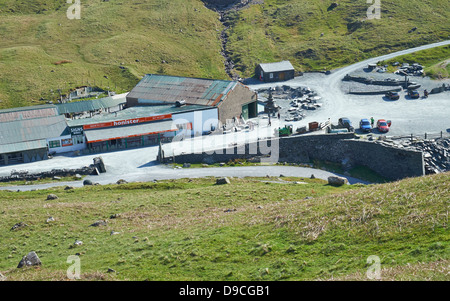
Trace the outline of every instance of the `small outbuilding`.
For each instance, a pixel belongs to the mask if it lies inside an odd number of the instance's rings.
[[[255,76],[262,81],[267,82],[286,81],[294,78],[295,74],[295,69],[289,61],[280,61],[282,62],[268,63],[263,63],[258,65],[255,70]]]

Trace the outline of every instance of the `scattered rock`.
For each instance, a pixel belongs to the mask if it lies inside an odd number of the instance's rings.
[[[83,181],[83,184],[84,186],[89,185],[93,185],[92,181],[88,179],[87,179]]]
[[[226,177],[222,178],[220,178],[216,180],[216,185],[230,184],[230,180]]]
[[[120,234],[120,232],[111,231],[110,235],[116,235]]]
[[[236,209],[227,209],[223,211],[226,213],[229,212],[233,212],[238,210]]]
[[[75,177],[77,179],[82,179],[82,176],[80,174],[76,174]]]
[[[57,176],[55,176],[54,175],[53,180],[61,180],[61,177]]]
[[[108,268],[107,273],[115,273],[116,271],[114,269]]]
[[[7,277],[6,277],[2,274],[0,272],[0,281],[6,281],[7,279]]]
[[[189,163],[184,163],[183,166],[183,168],[190,168],[191,166],[191,164]]]
[[[67,186],[63,189],[66,190],[72,190],[75,188],[72,186]]]
[[[336,176],[331,176],[329,177],[328,178],[328,184],[334,186],[340,186],[344,185],[349,181],[345,178]]]
[[[224,165],[225,167],[226,163],[222,162],[218,164],[220,165],[219,166],[223,167]]]
[[[9,230],[15,230],[28,226],[28,225],[22,222],[16,224]]]
[[[42,264],[39,258],[35,252],[33,251],[31,252],[30,252],[25,256],[22,259],[19,263],[17,267],[17,268],[21,268],[25,266],[33,266],[40,265]]]
[[[315,179],[315,178],[314,174],[311,174],[310,179]]]
[[[128,182],[126,180],[122,179],[119,180],[115,183],[119,185],[122,184],[127,184]]]
[[[46,221],[46,223],[52,222],[56,220],[52,217],[49,217]]]
[[[79,246],[83,245],[83,242],[79,240],[76,240],[74,243],[75,246]]]
[[[59,199],[57,198],[59,197],[54,194],[50,194],[47,196],[47,200],[52,200]]]
[[[102,226],[106,226],[107,224],[107,220],[99,220],[89,226],[95,227]]]
[[[120,217],[120,214],[114,214],[110,216],[110,219],[114,219]]]
[[[282,174],[281,173],[279,177],[286,177]]]

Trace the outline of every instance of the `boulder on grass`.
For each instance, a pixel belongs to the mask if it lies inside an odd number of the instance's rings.
[[[337,176],[332,176],[328,177],[328,184],[334,186],[340,186],[344,185],[348,183],[348,180],[346,178]]]
[[[17,267],[17,268],[21,268],[25,266],[32,266],[41,265],[41,262],[39,258],[35,252],[33,251],[31,252],[30,252],[25,256],[22,259],[19,263]]]
[[[230,180],[226,177],[222,178],[220,178],[216,180],[216,185],[230,184]]]
[[[50,194],[47,196],[47,200],[54,200],[59,198],[54,194]]]

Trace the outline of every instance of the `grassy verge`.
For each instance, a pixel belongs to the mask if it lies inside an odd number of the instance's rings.
[[[67,256],[78,254],[81,258],[81,280],[291,280],[332,279],[360,274],[364,275],[368,267],[367,256],[378,255],[383,269],[398,269],[410,265],[435,262],[450,260],[448,218],[450,173],[432,176],[414,178],[387,184],[333,187],[318,179],[290,178],[307,184],[279,184],[256,178],[232,178],[230,185],[214,185],[215,178],[187,179],[159,182],[85,187],[66,191],[60,188],[43,191],[21,192],[0,191],[1,204],[0,219],[0,272],[11,280],[66,280]],[[37,268],[15,269],[21,258],[30,251],[36,251],[43,264]],[[437,268],[417,278],[449,280],[448,274]],[[100,218],[108,221],[106,226],[89,227]],[[55,193],[59,199],[46,201],[47,193]],[[27,224],[22,228],[10,230],[18,221]],[[75,240],[82,240],[82,246],[74,246]],[[53,222],[45,222],[49,216],[55,217]],[[107,274],[108,268],[116,271]],[[111,236],[111,230],[119,233]]]
[[[76,181],[80,181],[85,177],[84,174],[81,178],[77,178],[74,176],[60,177],[55,179],[53,178],[42,178],[35,180],[24,180],[14,181],[4,182],[0,182],[0,186],[12,186],[31,185],[35,185],[48,183],[57,182],[67,182]]]

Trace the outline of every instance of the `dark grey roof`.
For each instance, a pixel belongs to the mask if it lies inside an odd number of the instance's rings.
[[[56,106],[52,105],[38,105],[34,106],[21,107],[8,109],[0,110],[0,122],[9,122],[28,119],[47,117],[59,115],[56,109]]]
[[[69,102],[69,103],[56,104],[59,114],[78,113],[94,111],[101,109],[105,109],[115,107],[121,104],[126,103],[126,98],[120,98],[104,97],[106,98],[97,99],[82,101]]]
[[[1,123],[0,130],[0,145],[4,145],[38,140],[59,137],[68,134],[68,127],[63,115],[32,119]]]
[[[277,72],[281,71],[294,70],[294,68],[290,62],[288,61],[283,61],[279,62],[269,63],[264,63],[260,64],[260,66],[264,72]]]

